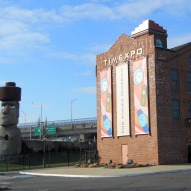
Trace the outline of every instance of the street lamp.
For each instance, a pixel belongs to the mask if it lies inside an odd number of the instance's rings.
[[[25,119],[24,117],[24,126],[26,129],[26,113],[24,111],[20,111],[24,114]],[[30,141],[31,139],[31,133],[32,135],[31,129],[31,125],[30,128]]]
[[[71,125],[72,127],[72,119],[73,115],[72,117],[73,113],[72,112],[73,112],[72,108],[73,110],[72,106],[74,101],[76,101],[76,99],[72,99],[74,100],[71,100]]]
[[[20,111],[24,114],[25,119],[24,117],[24,127],[26,127],[26,113],[24,111]]]
[[[44,145],[44,149],[43,160],[43,167],[46,167],[46,160],[45,162],[46,156],[46,137],[44,137],[43,140],[44,144],[42,145]]]
[[[38,104],[36,105],[40,105],[40,140],[41,138],[42,134],[41,136],[41,132],[42,126],[41,128],[42,118],[42,104]],[[32,102],[32,104],[37,104],[33,102]]]

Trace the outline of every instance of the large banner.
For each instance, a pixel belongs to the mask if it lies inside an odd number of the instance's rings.
[[[149,117],[148,98],[148,88],[147,69],[147,60],[148,59],[144,58],[133,62],[133,70],[134,90],[134,101],[135,121],[135,134],[148,134],[149,132]]]
[[[123,136],[130,135],[130,131],[129,114],[129,79],[128,68],[128,64],[124,64],[122,65],[118,65],[116,68],[116,83],[117,109],[117,136]]]
[[[100,73],[100,82],[101,100],[101,121],[101,137],[112,137],[112,100],[111,83],[111,67],[109,67],[109,68],[101,70]]]

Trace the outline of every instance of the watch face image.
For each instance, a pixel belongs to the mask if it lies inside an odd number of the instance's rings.
[[[156,39],[156,46],[162,48],[163,46],[162,41],[160,39]]]
[[[104,129],[108,131],[110,128],[110,121],[107,117],[104,121]]]
[[[137,68],[134,72],[134,84],[138,86],[141,84],[144,78],[144,73],[142,69],[141,68]]]
[[[105,77],[101,80],[101,93],[105,93],[108,89],[109,85],[108,79]]]
[[[147,123],[147,116],[146,115],[142,113],[143,114],[140,114],[138,118],[138,122],[141,127],[144,127]]]

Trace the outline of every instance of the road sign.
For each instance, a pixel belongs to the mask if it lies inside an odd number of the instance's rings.
[[[34,128],[34,134],[38,136],[39,134],[40,136],[40,128],[38,126]],[[41,131],[41,136],[43,132],[42,133],[42,128]]]
[[[49,134],[56,134],[56,127],[51,125],[48,125],[46,129],[46,133]]]

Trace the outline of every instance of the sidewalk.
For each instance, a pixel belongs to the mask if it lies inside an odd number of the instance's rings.
[[[85,168],[67,167],[47,168],[41,169],[29,170],[21,171],[20,174],[34,175],[43,176],[47,176],[68,177],[79,177],[83,178],[98,177],[114,177],[135,176],[148,175],[175,172],[182,172],[191,171],[191,164],[186,164],[184,165],[164,165],[145,167],[130,168],[118,169],[108,169],[103,167],[91,168]]]

